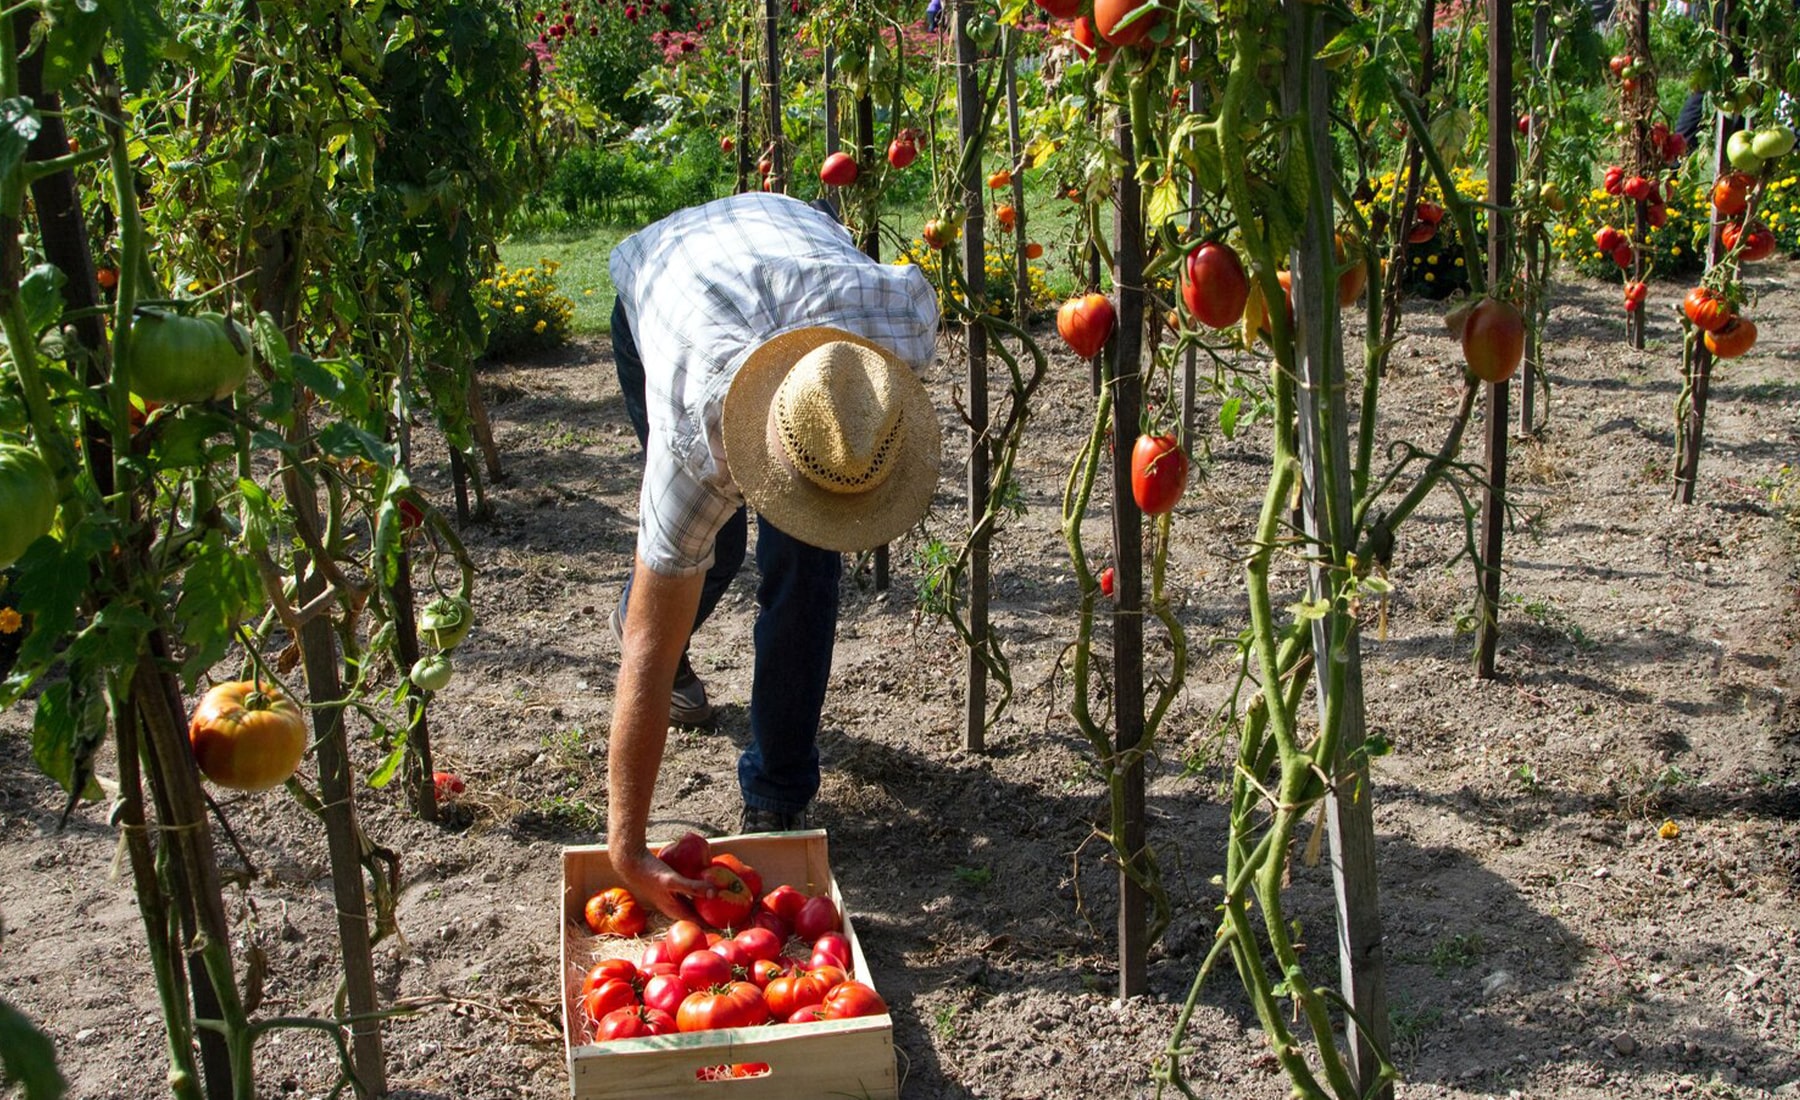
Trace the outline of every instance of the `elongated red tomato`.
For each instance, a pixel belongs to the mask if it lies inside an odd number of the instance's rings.
[[[1113,333],[1116,323],[1116,311],[1107,296],[1095,292],[1069,299],[1059,309],[1057,319],[1058,332],[1075,353],[1085,359],[1090,359],[1099,353]]]
[[[1150,0],[1094,0],[1094,24],[1102,38],[1116,46],[1139,46],[1150,42],[1150,34],[1163,20],[1163,11],[1158,9],[1139,15],[1140,9],[1151,7]]]
[[[1234,250],[1222,242],[1206,242],[1188,256],[1180,289],[1184,303],[1195,318],[1210,327],[1221,329],[1238,323],[1243,315],[1249,292],[1248,280],[1240,259]]]
[[[1158,515],[1171,511],[1184,492],[1189,470],[1189,460],[1174,436],[1169,434],[1153,436],[1145,434],[1138,437],[1132,453],[1132,492],[1137,505],[1147,515]]]
[[[1492,383],[1504,382],[1512,376],[1522,361],[1525,341],[1525,327],[1523,317],[1512,304],[1496,298],[1483,298],[1469,313],[1462,332],[1462,345],[1466,362],[1470,370],[1483,380]]]

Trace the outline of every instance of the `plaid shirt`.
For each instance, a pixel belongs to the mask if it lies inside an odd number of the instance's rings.
[[[649,436],[640,505],[638,552],[649,567],[666,575],[688,575],[710,567],[716,534],[744,501],[727,468],[720,413],[733,377],[752,350],[770,337],[807,326],[830,326],[853,332],[890,350],[914,369],[923,369],[934,358],[939,313],[933,288],[917,267],[882,265],[859,252],[846,229],[829,216],[792,197],[750,192],[681,211],[625,239],[612,253],[609,268],[645,367]]]

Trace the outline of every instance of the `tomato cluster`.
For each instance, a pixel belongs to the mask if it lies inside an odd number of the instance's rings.
[[[644,946],[637,960],[615,956],[598,962],[584,978],[580,1005],[597,1041],[653,1035],[881,1015],[888,1007],[872,987],[854,977],[854,954],[837,905],[829,895],[809,895],[791,885],[781,883],[763,894],[761,873],[729,852],[713,852],[708,841],[695,832],[659,849],[657,856],[680,874],[714,883],[715,897],[695,897],[696,910],[712,929],[692,920],[678,920]],[[645,912],[626,888],[613,886],[594,895],[585,906],[586,921],[595,934],[638,937],[648,928]]]

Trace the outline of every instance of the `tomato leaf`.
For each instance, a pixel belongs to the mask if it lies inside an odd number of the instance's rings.
[[[0,101],[0,175],[11,175],[22,163],[29,145],[41,130],[41,121],[28,98],[13,97]]]
[[[188,650],[182,663],[183,687],[192,692],[199,675],[223,657],[245,615],[260,605],[261,584],[252,558],[226,545],[221,531],[209,530],[199,544],[190,548],[181,591],[174,617]]]
[[[31,330],[35,334],[40,334],[53,326],[62,314],[64,304],[61,289],[68,279],[60,269],[50,264],[40,264],[31,268],[21,281],[19,288],[19,300],[24,307]]]
[[[44,28],[42,81],[45,91],[59,93],[70,87],[75,80],[87,72],[94,56],[99,52],[112,21],[97,10],[91,0],[72,2],[65,1],[48,5],[54,16],[40,23]]]
[[[1223,401],[1220,406],[1218,414],[1218,420],[1222,436],[1228,439],[1234,438],[1242,405],[1242,397],[1234,396]]]
[[[153,469],[164,470],[204,466],[210,459],[208,441],[231,430],[231,419],[203,406],[189,405],[182,408],[177,416],[163,418],[159,423],[159,435],[153,455]]]
[[[405,758],[405,738],[403,734],[388,755],[370,776],[367,782],[372,788],[383,789],[389,784],[397,773]]]
[[[160,5],[152,0],[100,0],[111,15],[114,26],[123,43],[122,58],[123,85],[131,91],[141,91],[150,84],[153,68],[163,45],[170,38],[170,28],[161,13]]]
[[[67,1088],[58,1068],[55,1048],[52,1042],[20,1012],[5,1001],[0,999],[0,1085],[21,1084],[25,1100],[59,1100],[66,1095]]]
[[[61,644],[74,628],[77,610],[89,584],[89,560],[115,545],[109,524],[90,514],[61,542],[48,536],[38,539],[16,563],[17,611],[30,622],[30,631],[21,645],[14,668],[0,688],[0,710],[16,702],[51,665]]]
[[[383,466],[394,466],[395,458],[392,447],[367,431],[343,421],[337,421],[322,428],[318,434],[318,444],[322,453],[333,458],[362,458]]]
[[[243,536],[246,544],[254,554],[266,551],[270,543],[272,534],[277,530],[276,506],[269,494],[258,484],[247,479],[239,479],[238,487],[245,503]]]
[[[66,680],[51,685],[40,695],[35,713],[31,737],[33,759],[44,773],[52,778],[65,790],[89,799],[98,799],[104,794],[92,775],[90,763],[106,733],[104,693],[91,689],[77,690],[77,682]]]

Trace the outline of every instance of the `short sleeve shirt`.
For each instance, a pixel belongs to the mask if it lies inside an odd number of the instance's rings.
[[[667,575],[689,575],[710,567],[715,536],[744,500],[726,465],[720,414],[732,379],[752,350],[774,335],[809,326],[832,326],[869,339],[918,371],[934,358],[939,312],[934,290],[917,266],[880,264],[857,249],[848,231],[831,216],[791,197],[754,191],[683,210],[628,237],[615,248],[608,265],[645,369],[649,433],[639,515],[638,554],[651,569]]]

